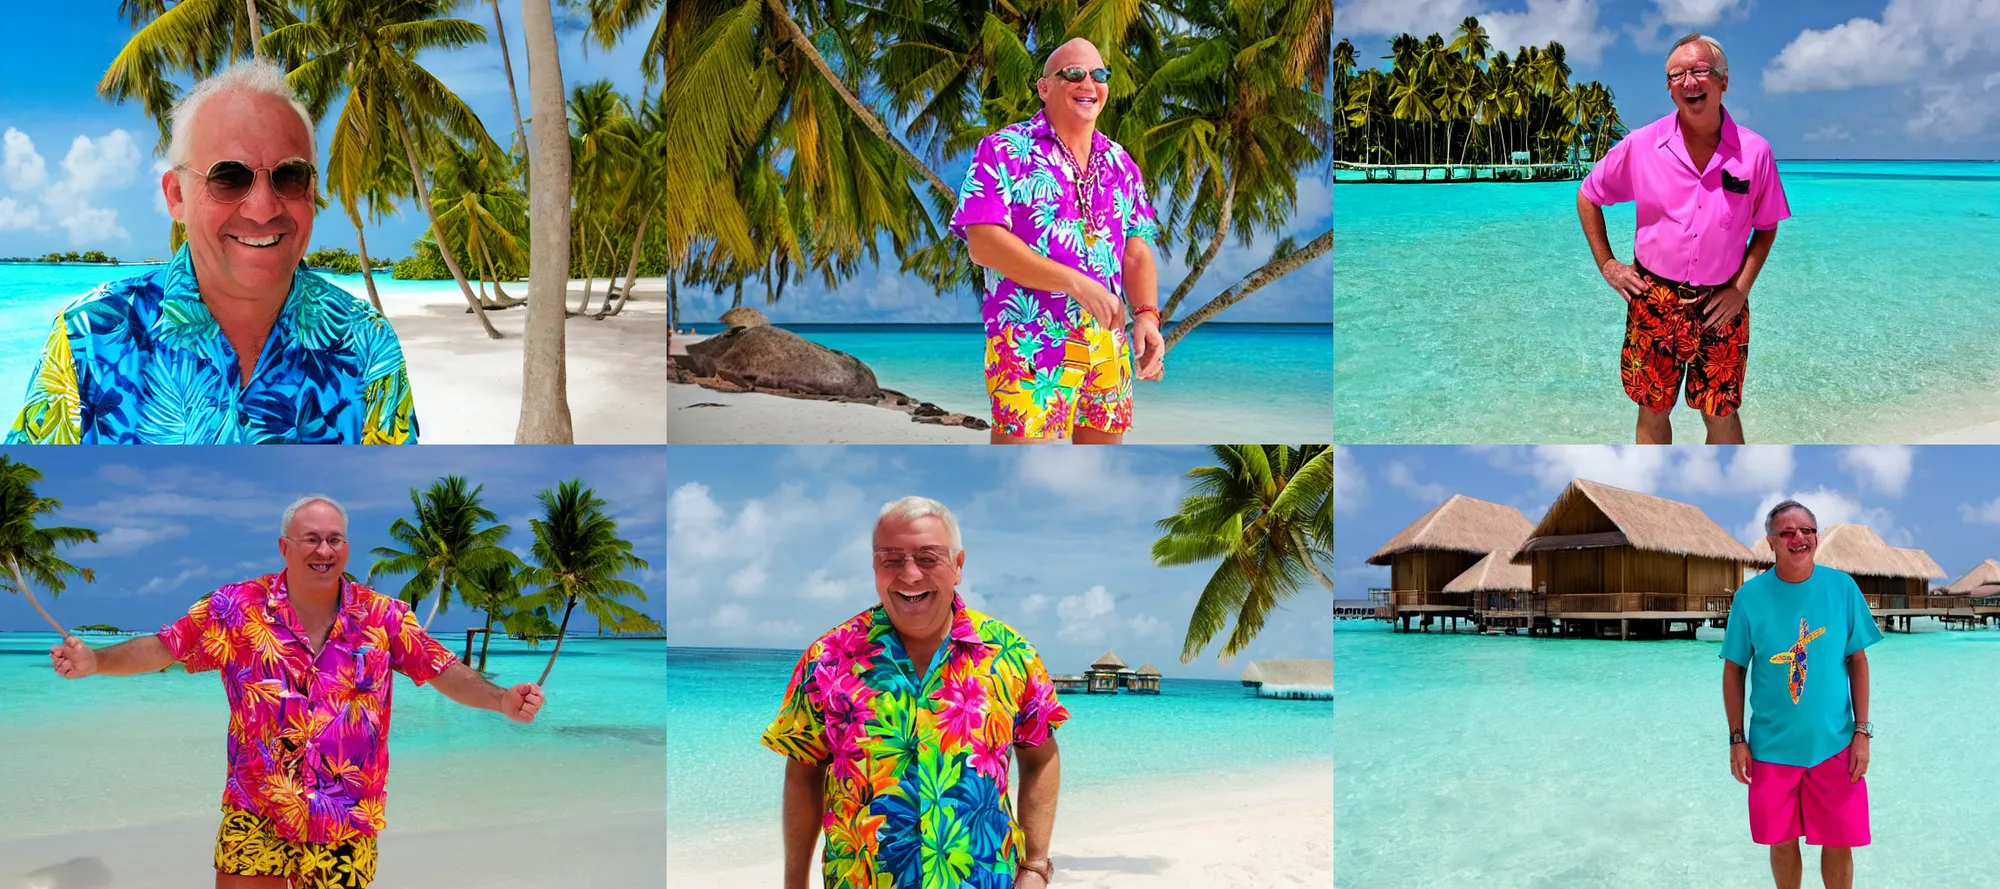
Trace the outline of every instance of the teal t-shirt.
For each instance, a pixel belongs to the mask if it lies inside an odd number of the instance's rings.
[[[1774,569],[1745,581],[1732,599],[1721,657],[1748,668],[1750,717],[1747,736],[1752,757],[1758,761],[1809,768],[1835,755],[1850,744],[1855,724],[1845,659],[1882,639],[1860,588],[1847,573],[1817,565],[1810,576],[1800,584],[1782,581]]]

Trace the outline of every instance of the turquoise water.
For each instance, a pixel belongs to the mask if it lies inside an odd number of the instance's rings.
[[[1245,439],[1266,442],[1325,442],[1333,431],[1333,409],[1327,396],[1332,386],[1332,327],[1325,324],[1207,324],[1198,327],[1168,354],[1164,380],[1135,384],[1135,431],[1127,441],[1150,443],[1205,443],[1213,440],[1216,425],[1225,424]],[[983,334],[980,325],[872,325],[790,324],[781,326],[828,347],[855,355],[876,372],[880,385],[973,417],[991,417],[982,374]]]
[[[515,724],[496,713],[465,708],[398,675],[393,701],[388,816],[392,830],[514,823],[623,812],[659,812],[662,805],[665,700],[662,688],[664,640],[567,640],[545,687],[546,703],[534,724]],[[228,703],[217,675],[182,672],[63,681],[50,670],[47,651],[57,638],[51,633],[0,633],[0,781],[9,804],[0,808],[0,840],[190,818],[210,819],[220,805]],[[533,682],[547,662],[552,643],[531,650],[524,642],[495,638],[487,666],[497,684]],[[113,637],[87,636],[93,646],[110,645]],[[458,650],[462,640],[440,640]]]
[[[1616,368],[1626,306],[1595,271],[1574,210],[1577,182],[1425,185],[1336,184],[1335,318],[1339,442],[1611,443],[1630,440],[1636,409],[1623,394]],[[1785,220],[1751,297],[1751,348],[1743,416],[1750,441],[1787,442],[1907,441],[2000,418],[1999,301],[1989,297],[2000,268],[2000,162],[1798,162],[1780,163],[1793,218]],[[1606,209],[1613,252],[1630,261],[1635,214],[1630,203]],[[1675,411],[1676,441],[1700,441],[1701,420],[1684,409]]]
[[[1160,696],[1064,694],[1061,700],[1073,716],[1057,733],[1062,754],[1062,783],[1065,791],[1115,786],[1132,780],[1299,763],[1325,763],[1333,709],[1330,701],[1260,700],[1238,682],[1165,679]],[[777,712],[800,651],[668,648],[667,681],[673,705],[668,712],[668,820],[670,837],[721,836],[774,831],[779,812],[784,759],[760,745],[759,738]]]
[[[1390,633],[1384,623],[1340,622],[1335,631],[1338,720],[1334,728],[1337,882],[1341,887],[1434,887],[1680,889],[1691,886],[1760,888],[1771,886],[1766,852],[1749,840],[1745,793],[1728,772],[1725,720],[1720,701],[1720,631],[1703,630],[1698,640],[1629,642]],[[1995,775],[1982,758],[2000,732],[2000,631],[1953,632],[1922,621],[1917,634],[1894,634],[1869,649],[1872,721],[1879,727],[1868,778],[1874,844],[1856,851],[1857,886],[1991,886],[1989,841],[2000,828]],[[1816,870],[1817,850],[1807,851],[1808,874]]]

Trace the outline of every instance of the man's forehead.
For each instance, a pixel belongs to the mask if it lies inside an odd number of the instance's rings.
[[[923,545],[933,538],[942,543],[948,543],[949,533],[942,520],[935,516],[926,515],[912,520],[907,520],[894,517],[885,517],[878,522],[872,535],[876,545],[880,546],[886,540],[913,540]]]
[[[292,529],[317,527],[321,528],[330,527],[337,529],[344,528],[345,522],[339,510],[324,501],[314,501],[298,508],[293,514],[291,525]]]
[[[1670,68],[1701,63],[1713,63],[1713,51],[1705,42],[1695,41],[1683,45],[1671,53],[1666,65]]]
[[[288,102],[276,96],[248,91],[237,90],[213,96],[199,107],[189,132],[191,156],[198,167],[209,161],[225,159],[253,161],[273,161],[306,154],[310,140],[305,124]]]
[[[1814,521],[1805,510],[1794,506],[1774,516],[1773,523],[1774,528],[1790,528],[1810,525]]]
[[[1086,40],[1079,38],[1068,42],[1057,48],[1051,55],[1045,67],[1045,74],[1075,64],[1093,67],[1101,65],[1104,61],[1095,46]]]

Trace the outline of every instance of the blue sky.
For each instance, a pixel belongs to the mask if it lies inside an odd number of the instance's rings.
[[[661,620],[665,615],[664,449],[598,446],[544,447],[518,446],[391,448],[192,446],[171,448],[3,448],[0,452],[37,467],[45,476],[37,491],[64,504],[46,523],[96,529],[99,542],[62,550],[67,561],[97,571],[96,584],[76,584],[52,602],[38,589],[43,605],[67,625],[106,623],[130,630],[151,630],[181,615],[195,599],[225,583],[284,570],[276,548],[282,511],[299,496],[321,494],[337,499],[350,513],[350,572],[365,579],[375,546],[392,545],[386,531],[395,518],[413,516],[408,492],[454,472],[484,487],[482,501],[513,529],[506,545],[525,557],[533,538],[529,520],[542,515],[536,494],[575,477],[597,492],[648,568],[629,577],[647,592],[647,603],[630,603]],[[21,595],[0,595],[0,630],[42,630],[46,626]],[[483,622],[471,608],[454,607],[438,616],[430,629],[442,639]],[[377,589],[393,596],[407,577],[384,578]],[[594,632],[592,620],[579,612],[571,627]]]
[[[870,534],[881,505],[913,493],[943,501],[958,516],[967,556],[961,592],[970,604],[1017,628],[1038,648],[1052,672],[1076,673],[1109,648],[1133,668],[1150,661],[1170,677],[1234,679],[1250,659],[1332,656],[1331,622],[1325,588],[1309,587],[1268,620],[1264,633],[1229,664],[1217,663],[1218,639],[1190,666],[1178,663],[1188,615],[1213,566],[1155,569],[1149,557],[1155,521],[1172,513],[1186,491],[1185,472],[1213,461],[1206,448],[1138,447],[1111,449],[1059,446],[1010,449],[944,446],[877,448],[741,446],[673,448],[669,466],[669,611],[673,644],[802,649],[821,633],[878,602],[870,562]]]
[[[156,127],[134,104],[114,105],[98,97],[95,84],[134,30],[117,15],[117,3],[19,5],[9,22],[17,39],[0,61],[0,256],[37,255],[53,251],[100,249],[126,260],[165,256],[169,222],[160,193]],[[491,6],[468,2],[457,14],[488,29],[488,43],[455,51],[420,54],[419,60],[465,100],[503,146],[512,144],[512,112],[498,48],[491,38]],[[607,77],[632,100],[642,91],[638,52],[653,23],[648,21],[610,52],[584,40],[582,18],[558,18],[565,81],[571,85]],[[423,214],[412,204],[368,232],[371,256],[403,257],[427,226]],[[499,3],[525,115],[530,115],[519,3]],[[355,247],[354,229],[339,210],[331,209],[317,218],[314,247]],[[322,166],[333,121],[339,112],[337,103],[322,126],[319,139]]]
[[[1724,102],[1736,120],[1770,139],[1779,159],[1862,158],[1891,159],[2000,159],[2000,4],[1987,0],[1341,0],[1335,36],[1355,39],[1358,57],[1371,59],[1388,54],[1388,38],[1400,32],[1443,35],[1448,42],[1462,17],[1477,15],[1499,50],[1556,40],[1565,45],[1573,82],[1596,79],[1611,87],[1623,120],[1634,128],[1673,111],[1663,80],[1665,54],[1677,36],[1697,29],[1720,39],[1728,55],[1730,82]]]
[[[1746,545],[1755,545],[1767,509],[1788,496],[1812,508],[1822,529],[1844,522],[1866,523],[1892,544],[1925,549],[1950,576],[1932,582],[1942,586],[1989,558],[2000,558],[2000,448],[1957,446],[1758,446],[1736,448],[1695,446],[1339,447],[1336,457],[1335,585],[1339,599],[1364,599],[1368,589],[1388,586],[1389,568],[1367,565],[1365,560],[1403,528],[1454,493],[1521,508],[1531,522],[1538,522],[1563,487],[1578,477],[1693,504]]]

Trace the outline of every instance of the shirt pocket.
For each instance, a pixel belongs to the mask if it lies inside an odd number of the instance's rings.
[[[1755,210],[1756,185],[1752,179],[1748,170],[1734,164],[1724,165],[1719,174],[1715,197],[1721,201],[1723,209],[1721,220],[1725,228],[1734,231],[1746,230],[1751,227]]]

